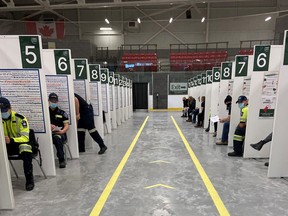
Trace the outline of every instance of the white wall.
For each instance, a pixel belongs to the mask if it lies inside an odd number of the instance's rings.
[[[168,109],[171,108],[181,108],[183,107],[183,103],[182,98],[184,97],[188,98],[188,96],[186,95],[168,95]]]

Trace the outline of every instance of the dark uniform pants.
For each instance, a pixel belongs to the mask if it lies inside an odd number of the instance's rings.
[[[57,152],[57,156],[60,162],[63,162],[65,158],[64,155],[64,143],[66,140],[66,136],[62,135],[52,134],[53,144],[55,145]]]
[[[93,113],[90,113],[86,116],[80,116],[79,122],[78,123],[78,127],[77,131],[78,135],[78,139],[79,151],[81,152],[85,152],[85,136],[86,128],[93,139],[94,141],[98,143],[99,147],[102,148],[105,146],[103,140],[98,132],[95,127],[94,118]]]
[[[27,180],[27,176],[30,180],[33,176],[33,172],[32,157],[32,153],[28,152],[21,152],[23,153],[19,154],[19,145],[21,144],[15,143],[13,144],[8,144],[6,145],[7,149],[7,154],[10,155],[19,155],[20,157],[23,161],[24,174],[25,174]]]
[[[234,152],[236,152],[238,154],[243,154],[243,145],[245,138],[246,127],[242,128],[241,128],[238,126],[237,126],[234,134],[233,143]]]

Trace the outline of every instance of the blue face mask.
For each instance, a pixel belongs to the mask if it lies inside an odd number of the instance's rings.
[[[10,116],[11,115],[9,111],[3,113],[1,113],[2,117],[2,119],[8,119]]]
[[[53,109],[57,108],[58,106],[58,104],[56,103],[50,103],[50,107]]]
[[[241,110],[242,109],[245,107],[244,103],[239,103],[238,106]]]

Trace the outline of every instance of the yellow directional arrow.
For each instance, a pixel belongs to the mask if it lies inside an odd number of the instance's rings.
[[[157,161],[152,161],[148,163],[168,163],[166,164],[171,163],[163,160],[155,160]]]
[[[147,189],[158,187],[164,187],[170,189],[175,189],[175,188],[167,185],[161,184],[155,184],[157,185],[148,186],[144,188]]]

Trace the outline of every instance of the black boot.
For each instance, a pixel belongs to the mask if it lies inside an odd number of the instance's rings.
[[[103,145],[105,146],[101,147],[100,151],[98,153],[99,155],[104,154],[107,149],[107,146]]]
[[[250,146],[256,150],[260,151],[265,143],[262,139],[261,141],[255,144],[250,144]]]
[[[27,192],[28,191],[32,191],[34,188],[34,181],[33,174],[27,174],[29,175],[25,175],[26,179],[26,186],[25,184],[26,187]]]

